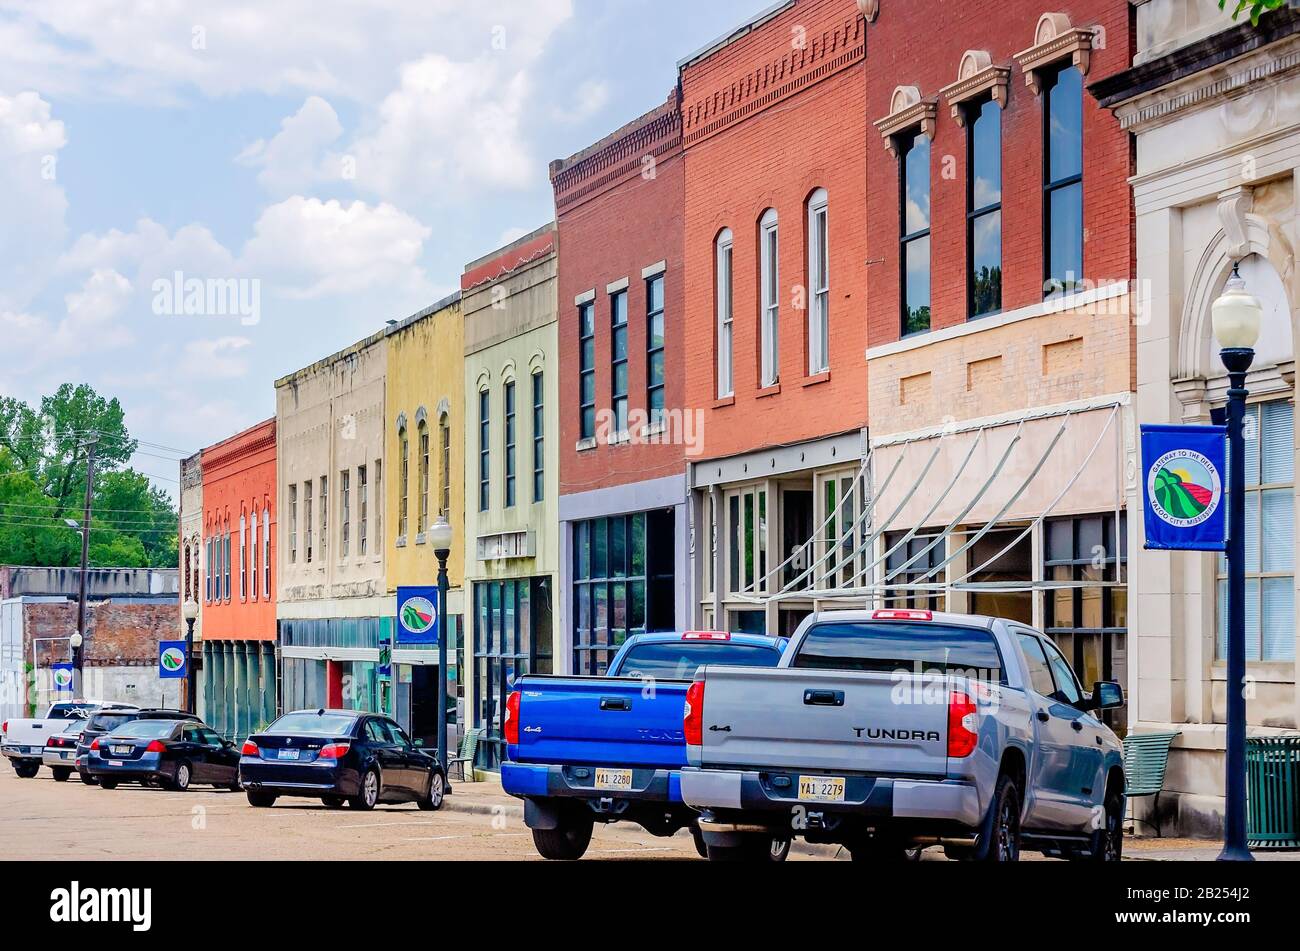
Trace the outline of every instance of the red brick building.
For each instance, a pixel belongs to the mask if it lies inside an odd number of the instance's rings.
[[[560,650],[578,672],[602,672],[622,639],[639,631],[673,629],[686,622],[687,602],[680,580],[687,575],[687,521],[684,461],[688,443],[697,435],[695,415],[685,413],[684,352],[683,188],[682,127],[676,89],[665,103],[568,159],[553,162],[550,170],[557,210],[560,380]]]
[[[876,535],[853,583],[892,604],[935,607],[1015,618],[1048,631],[1085,681],[1126,676],[1128,583],[1124,558],[1137,539],[1126,515],[1137,490],[1127,464],[1133,452],[1132,394],[1136,384],[1133,214],[1128,182],[1133,167],[1130,138],[1084,87],[1128,67],[1133,51],[1132,5],[1124,0],[1069,0],[1046,7],[1025,2],[870,2],[862,3],[867,12],[866,106],[868,417]],[[887,487],[881,483],[896,464],[902,475]]]
[[[747,597],[824,584],[813,572],[833,573],[833,542],[814,538],[815,527],[860,507],[858,481],[867,411],[866,339],[867,289],[867,166],[869,129],[865,82],[866,24],[854,3],[843,0],[795,0],[769,9],[679,64],[685,161],[686,405],[703,408],[702,461],[692,460],[695,618],[699,624],[741,630],[790,631],[815,603],[808,597],[756,604]]]
[[[203,659],[205,719],[226,736],[242,736],[273,719],[276,708],[276,676],[275,653],[276,626],[275,571],[276,421],[272,418],[202,451],[203,573],[200,593],[204,624]]]

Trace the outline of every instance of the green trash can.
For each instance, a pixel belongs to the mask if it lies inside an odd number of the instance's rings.
[[[1248,801],[1248,846],[1253,849],[1300,850],[1300,735],[1248,738],[1246,746]]]

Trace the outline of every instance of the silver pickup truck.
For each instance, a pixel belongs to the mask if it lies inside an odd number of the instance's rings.
[[[802,622],[776,668],[701,667],[687,694],[684,718],[688,766],[681,773],[682,800],[702,812],[700,827],[711,860],[760,860],[775,834],[846,845],[855,861],[914,858],[921,846],[941,844],[952,859],[1016,861],[1022,846],[1056,856],[1114,861],[1120,859],[1125,793],[1121,743],[1093,713],[1125,703],[1119,684],[1100,681],[1086,694],[1064,657],[1047,636],[1017,622],[986,617],[893,609],[812,614]]]

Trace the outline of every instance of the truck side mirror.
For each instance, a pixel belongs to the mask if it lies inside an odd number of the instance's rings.
[[[1118,708],[1124,706],[1125,700],[1122,687],[1118,682],[1108,681],[1099,681],[1095,684],[1087,709],[1096,710],[1102,710]]]

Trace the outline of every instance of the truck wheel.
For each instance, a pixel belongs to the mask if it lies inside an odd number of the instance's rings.
[[[979,843],[970,853],[971,860],[981,862],[1019,862],[1020,848],[1020,825],[1021,799],[1015,783],[1008,775],[999,776],[992,802],[980,830]]]
[[[774,861],[783,861],[788,851],[788,841],[780,858],[776,857],[775,841],[772,837],[759,833],[747,834],[738,844],[727,846],[706,845],[709,862],[756,863]]]
[[[1122,859],[1124,796],[1116,791],[1108,794],[1104,806],[1104,819],[1102,827],[1093,832],[1089,846],[1070,855],[1071,860],[1091,862],[1117,862]]]
[[[695,848],[700,857],[707,859],[708,855],[707,848],[700,830],[696,827],[692,827],[691,832]]]
[[[580,859],[588,848],[592,834],[594,821],[592,817],[570,813],[561,816],[558,826],[554,829],[533,829],[532,833],[536,849],[542,857],[550,860],[571,861]]]
[[[65,767],[52,767],[51,770],[55,781],[61,783],[67,781],[71,774],[71,768]]]
[[[14,761],[14,767],[16,775],[20,778],[28,779],[33,778],[39,773],[40,763],[29,763]]]

